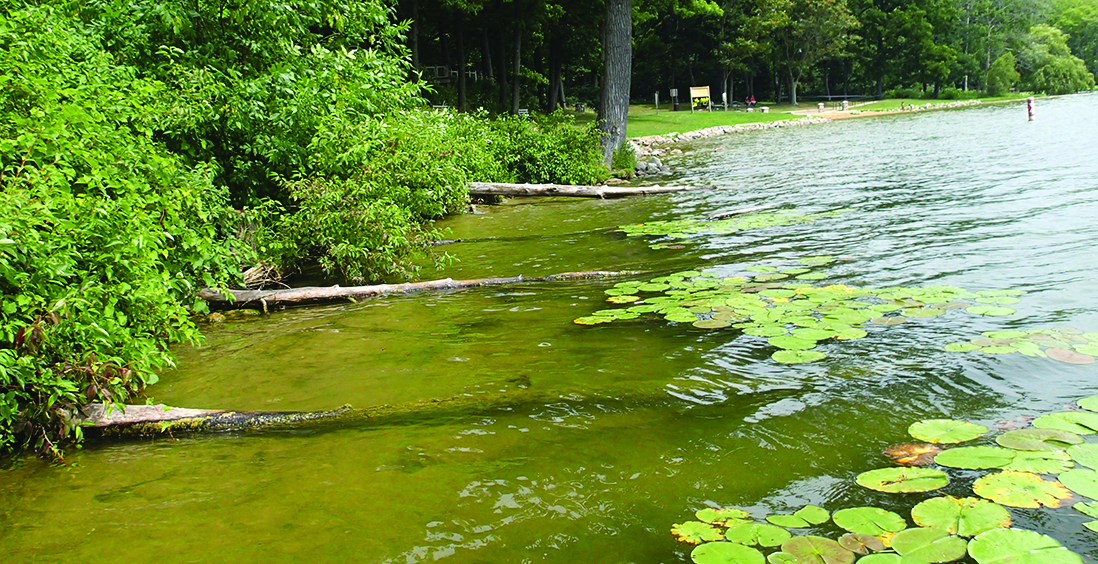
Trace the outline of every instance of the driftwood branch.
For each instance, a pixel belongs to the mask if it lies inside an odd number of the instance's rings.
[[[684,186],[657,186],[635,187],[601,186],[562,185],[554,184],[518,184],[473,182],[468,184],[470,195],[477,196],[561,196],[599,198],[604,199],[638,195],[657,194],[696,190],[717,189],[713,186],[688,187]]]
[[[353,412],[349,405],[334,410],[310,412],[253,412],[175,408],[162,405],[129,405],[117,407],[106,404],[90,404],[83,407],[80,412],[70,416],[76,424],[98,435],[151,435],[193,431],[222,431],[283,426],[311,421],[332,420],[345,416]]]
[[[198,297],[208,302],[214,309],[261,308],[265,310],[272,307],[339,301],[391,294],[406,294],[434,290],[444,290],[513,284],[526,282],[613,278],[639,274],[635,271],[582,271],[561,273],[542,277],[525,277],[521,275],[512,277],[462,280],[445,279],[411,283],[345,287],[338,286],[322,287],[309,287],[275,290],[228,290],[228,297],[216,290],[207,288],[200,291]]]

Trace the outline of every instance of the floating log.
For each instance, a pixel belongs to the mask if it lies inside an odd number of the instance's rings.
[[[272,290],[228,290],[228,297],[217,290],[207,288],[199,291],[198,297],[206,301],[213,309],[228,309],[251,308],[267,310],[272,307],[351,300],[360,298],[392,294],[406,294],[432,290],[443,290],[514,284],[526,282],[613,278],[638,274],[638,271],[581,271],[555,274],[541,277],[525,277],[521,275],[503,278],[489,278],[466,280],[445,279],[411,283],[342,287],[337,285],[328,287],[308,287]]]
[[[310,412],[252,412],[177,408],[161,405],[129,405],[118,407],[108,404],[88,404],[77,413],[70,415],[74,422],[92,434],[103,435],[152,435],[191,431],[223,431],[272,427],[314,421],[338,419],[354,411],[346,405],[334,410]]]
[[[601,199],[640,195],[657,194],[696,190],[714,190],[716,186],[655,186],[633,187],[605,186],[562,185],[554,184],[519,184],[474,182],[468,184],[470,195],[477,196],[563,196],[597,198]]]
[[[547,404],[555,404],[564,401],[583,401],[602,406],[654,405],[663,402],[677,403],[676,395],[662,385],[640,387],[627,383],[612,389],[594,391],[576,388],[555,388],[539,389],[535,381],[535,389],[518,388],[496,393],[463,394],[454,397],[428,399],[398,404],[385,404],[356,409],[346,405],[333,410],[300,412],[257,412],[174,408],[161,405],[128,405],[121,409],[109,409],[101,404],[91,404],[69,417],[71,422],[82,427],[86,437],[182,436],[198,433],[308,429],[315,431],[367,426],[426,424],[446,423],[461,418],[482,417],[487,414],[497,414],[502,410],[512,413],[535,410]],[[702,411],[711,409],[725,417],[729,408],[746,409],[755,403],[734,407],[720,402],[707,406],[693,406],[689,409],[697,416]],[[780,399],[780,390],[758,392],[757,398],[761,405]]]

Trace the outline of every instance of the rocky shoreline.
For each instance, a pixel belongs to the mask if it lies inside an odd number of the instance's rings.
[[[637,158],[634,173],[638,177],[655,175],[672,171],[670,167],[662,163],[660,156],[671,154],[680,154],[682,150],[671,146],[677,143],[694,141],[721,135],[796,126],[813,125],[829,123],[831,119],[819,117],[805,117],[800,119],[742,124],[726,126],[718,126],[682,133],[675,132],[663,135],[656,135],[631,139],[627,141],[632,145]]]

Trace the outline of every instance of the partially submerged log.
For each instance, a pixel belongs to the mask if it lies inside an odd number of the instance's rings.
[[[252,412],[177,408],[161,405],[129,405],[118,407],[108,404],[90,404],[82,408],[81,412],[70,415],[74,422],[92,434],[107,435],[145,435],[168,434],[172,432],[203,431],[222,431],[274,427],[311,421],[332,420],[345,416],[353,411],[349,405],[334,410],[310,412]]]
[[[697,190],[714,190],[716,186],[655,186],[633,187],[605,186],[562,185],[554,184],[518,184],[473,182],[468,184],[470,195],[477,196],[561,196],[598,198],[603,199],[639,195],[658,194]]]
[[[323,287],[309,287],[273,290],[228,290],[228,297],[216,290],[207,288],[200,291],[197,295],[215,309],[254,308],[266,310],[270,308],[317,303],[352,300],[360,298],[392,294],[406,294],[432,290],[444,290],[513,284],[527,282],[609,278],[634,275],[637,271],[582,271],[555,274],[541,277],[525,277],[521,275],[512,277],[463,280],[443,279],[423,282],[346,287],[337,286]]]

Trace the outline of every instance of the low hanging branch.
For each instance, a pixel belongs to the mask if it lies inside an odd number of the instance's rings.
[[[542,277],[525,277],[521,275],[512,277],[463,280],[445,279],[411,283],[345,287],[338,286],[322,287],[308,287],[274,290],[229,290],[227,296],[216,290],[207,288],[200,291],[197,295],[215,309],[233,309],[246,308],[267,309],[273,307],[340,301],[391,294],[406,294],[434,290],[444,290],[513,284],[527,282],[610,278],[636,275],[638,271],[581,271],[561,273]]]
[[[563,196],[597,198],[604,199],[638,195],[657,194],[697,190],[715,190],[716,186],[657,186],[635,187],[603,186],[562,185],[554,184],[518,184],[473,182],[468,184],[470,195],[477,196]]]

